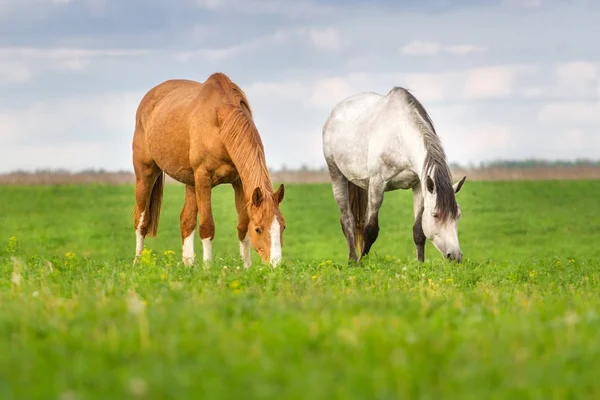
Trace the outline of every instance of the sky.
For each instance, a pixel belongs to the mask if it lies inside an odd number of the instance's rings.
[[[247,93],[265,148],[269,168],[324,167],[321,140],[322,127],[334,105],[347,96],[368,90],[385,94],[394,86],[407,87],[427,107],[445,147],[449,161],[464,165],[497,159],[600,159],[600,2],[589,0],[381,0],[377,1],[339,0],[0,0],[0,172],[42,169],[95,169],[132,171],[131,146],[136,108],[144,94],[153,86],[167,79],[180,78],[202,81],[215,71],[224,72]]]

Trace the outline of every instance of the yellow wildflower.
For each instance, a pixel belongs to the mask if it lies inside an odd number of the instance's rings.
[[[530,271],[529,272],[529,277],[531,278],[535,278],[537,276],[537,272],[534,270]]]
[[[16,237],[15,236],[11,236],[7,244],[6,248],[6,252],[13,255],[17,253],[18,251],[18,241]]]
[[[156,255],[152,252],[152,250],[146,248],[142,250],[140,259],[140,263],[143,265],[152,265],[154,264],[156,259]]]

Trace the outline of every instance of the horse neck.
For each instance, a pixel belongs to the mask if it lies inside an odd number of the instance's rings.
[[[426,180],[428,175],[432,177],[436,173],[437,163],[433,163],[428,166],[426,165],[431,151],[436,151],[433,149],[428,149],[426,134],[435,135],[435,133],[425,132],[422,131],[423,127],[417,122],[413,121],[404,126],[402,130],[404,133],[403,141],[408,144],[409,151],[407,156],[411,163],[413,172],[419,177],[421,187],[423,191],[426,190]]]
[[[260,188],[264,197],[269,196],[273,194],[273,186],[269,176],[261,171],[250,171],[238,170],[243,189],[245,199],[246,203],[252,202],[251,201],[254,190],[258,187]]]
[[[425,162],[427,158],[427,149],[422,135],[418,129],[414,129],[414,136],[410,141],[405,141],[405,143],[411,143],[409,151],[408,157],[412,166],[413,171],[419,178],[422,185],[424,185],[427,174],[427,171],[425,171]],[[412,130],[408,130],[409,133]]]
[[[265,161],[263,148],[258,148],[254,151],[263,156],[263,157],[258,157],[252,152],[245,156],[243,160],[232,159],[235,165],[242,184],[244,195],[246,202],[251,201],[254,190],[259,187],[265,197],[269,195],[273,194],[273,187]],[[254,162],[248,162],[249,159]]]
[[[241,181],[246,201],[250,200],[256,187],[260,188],[265,196],[273,193],[273,188],[266,163],[266,159],[261,139],[251,118],[241,107],[231,109],[229,114],[222,126],[221,131],[223,138],[223,143],[237,171]]]

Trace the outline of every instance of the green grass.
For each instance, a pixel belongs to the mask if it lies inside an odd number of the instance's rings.
[[[459,265],[443,261],[435,249],[428,244],[425,264],[414,261],[411,192],[386,193],[380,217],[381,235],[361,268],[347,267],[345,242],[339,224],[339,215],[329,185],[287,185],[283,209],[287,224],[284,240],[284,263],[277,270],[260,264],[257,255],[250,271],[240,267],[232,189],[219,187],[213,194],[217,235],[213,248],[214,266],[181,266],[178,217],[184,200],[181,186],[167,186],[158,237],[146,240],[147,249],[139,265],[131,266],[135,243],[131,217],[133,186],[0,187],[0,294],[0,399],[112,399],[121,398],[174,399],[197,398],[376,399],[599,398],[600,392],[596,368],[600,359],[600,222],[600,181],[576,182],[467,182],[458,197],[463,212],[459,234],[466,261]]]

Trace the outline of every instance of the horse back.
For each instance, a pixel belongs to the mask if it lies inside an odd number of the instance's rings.
[[[338,103],[332,110],[323,128],[323,147],[324,155],[328,163],[332,163],[351,181],[360,186],[369,179],[368,162],[368,150],[372,132],[370,122],[375,114],[373,109],[383,96],[369,92],[352,96]]]
[[[244,108],[242,103],[247,103],[244,93],[223,74],[212,74],[204,83],[188,80],[168,80],[157,85],[148,91],[140,103],[136,115],[136,130],[134,136],[134,146],[143,150],[137,152],[149,162],[155,163],[164,171],[175,179],[189,184],[194,171],[199,168],[206,169],[207,173],[219,175],[216,180],[222,179],[221,175],[231,175],[230,166],[231,161],[221,136],[221,125],[233,107]],[[247,115],[251,118],[251,111],[246,104]]]

